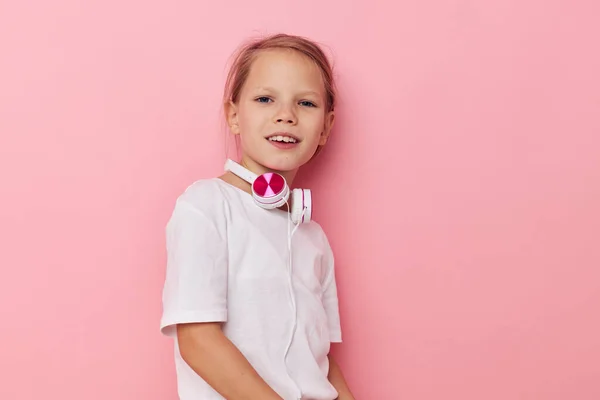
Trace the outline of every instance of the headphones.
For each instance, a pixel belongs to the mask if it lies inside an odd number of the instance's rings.
[[[287,202],[290,196],[290,190],[284,177],[277,173],[269,172],[257,175],[230,159],[227,159],[225,166],[225,171],[229,171],[247,182],[251,184],[253,198],[256,204],[262,208],[267,210],[279,208]],[[310,189],[302,189],[296,188],[291,191],[292,200],[291,205],[291,219],[294,224],[307,223],[311,221],[312,211],[312,199]]]

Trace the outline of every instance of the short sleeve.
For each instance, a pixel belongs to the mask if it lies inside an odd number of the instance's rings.
[[[324,260],[324,269],[322,301],[327,316],[330,342],[342,342],[342,336],[339,309],[339,305],[335,272],[335,261],[333,252],[326,237],[325,239]]]
[[[163,312],[160,325],[161,333],[173,337],[176,333],[176,325],[182,323],[207,322],[225,322],[227,318],[228,256],[225,224],[218,221],[212,214],[202,211],[185,200],[178,199],[166,229],[167,260],[166,275],[163,290]]]

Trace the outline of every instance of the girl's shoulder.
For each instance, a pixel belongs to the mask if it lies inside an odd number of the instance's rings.
[[[175,208],[182,207],[190,208],[205,215],[222,215],[227,199],[224,186],[219,182],[220,178],[203,178],[195,181],[186,187],[177,197],[175,203]]]
[[[222,195],[222,189],[218,178],[201,178],[188,185],[179,196],[177,200],[183,200],[195,202],[199,201],[203,202],[212,198]]]

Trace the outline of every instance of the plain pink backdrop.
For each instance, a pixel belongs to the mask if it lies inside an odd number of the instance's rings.
[[[335,351],[358,399],[461,400],[594,400],[600,398],[600,29],[600,4],[596,1],[489,0],[485,1],[238,1],[2,1],[0,5],[0,289],[0,398],[9,400],[176,400],[172,343],[158,331],[165,263],[164,228],[178,194],[194,180],[219,174],[226,156],[219,101],[228,57],[244,37],[281,31],[306,35],[325,44],[335,59],[341,99],[336,128],[328,148],[301,176],[301,183],[315,190],[316,217],[326,229],[336,253],[345,343]]]

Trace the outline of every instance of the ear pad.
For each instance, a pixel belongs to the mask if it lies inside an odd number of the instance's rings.
[[[312,200],[311,193],[310,189],[301,189],[297,188],[292,190],[292,204],[291,215],[292,221],[296,224],[303,223],[307,223],[311,221],[312,213]]]

